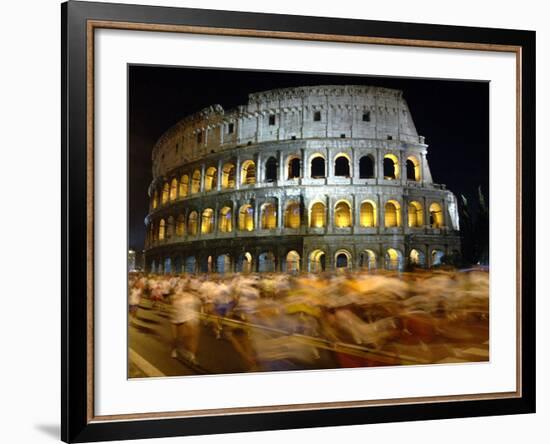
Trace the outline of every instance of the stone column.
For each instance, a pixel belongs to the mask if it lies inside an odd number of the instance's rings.
[[[235,163],[235,189],[240,189],[241,175],[241,162],[240,155],[237,154],[237,157]]]
[[[278,180],[279,184],[283,183],[285,179],[284,173],[285,174],[284,156],[282,151],[278,151]]]
[[[283,213],[282,215],[283,209],[283,202],[281,197],[277,198],[277,228],[280,234],[283,230]]]
[[[383,167],[384,151],[377,147],[376,152],[375,167],[376,183],[379,184],[383,184],[384,180],[384,171]]]
[[[205,164],[203,163],[200,168],[201,174],[199,189],[199,192],[204,192],[205,180]]]
[[[216,186],[217,191],[221,191],[222,173],[223,163],[221,159],[218,160],[217,175],[217,188]]]

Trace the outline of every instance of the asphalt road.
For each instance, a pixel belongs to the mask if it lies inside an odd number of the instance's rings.
[[[181,350],[180,356],[176,359],[171,357],[172,344],[171,331],[168,313],[161,308],[153,307],[149,300],[143,300],[134,318],[130,318],[129,333],[129,378],[156,376],[178,376],[200,374],[226,374],[247,372],[247,366],[232,344],[222,332],[222,337],[218,339],[211,325],[205,322],[201,322],[200,327],[199,346],[197,356],[198,365],[193,365],[183,357],[185,352]],[[331,352],[326,350],[319,350],[319,357],[311,363],[300,363],[283,359],[264,362],[254,371],[300,370],[331,368],[338,367]]]

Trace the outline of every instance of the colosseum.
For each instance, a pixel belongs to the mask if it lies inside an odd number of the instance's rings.
[[[418,134],[402,91],[372,86],[335,85],[278,89],[250,94],[247,103],[229,111],[216,104],[186,117],[163,134],[152,150],[153,180],[149,187],[150,210],[145,220],[147,231],[145,246],[146,270],[159,273],[182,272],[235,272],[304,271],[315,272],[338,269],[381,268],[402,270],[408,265],[431,267],[440,263],[444,256],[460,250],[459,225],[456,198],[445,186],[433,182],[427,158],[427,143]]]

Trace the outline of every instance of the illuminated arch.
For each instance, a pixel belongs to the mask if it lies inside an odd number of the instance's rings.
[[[425,256],[423,252],[419,250],[415,249],[412,249],[409,254],[409,261],[411,265],[421,267],[425,265]]]
[[[325,271],[326,265],[326,257],[325,252],[319,249],[316,249],[310,253],[309,258],[309,271],[313,273],[317,273]]]
[[[440,204],[435,202],[432,202],[429,208],[430,216],[430,226],[433,228],[442,228],[444,225],[444,218],[442,209]]]
[[[294,250],[292,250],[287,253],[286,258],[286,271],[290,273],[295,273],[300,271],[300,256],[298,252]]]
[[[219,231],[223,233],[227,233],[232,232],[232,223],[233,225],[232,216],[232,210],[228,205],[219,210]]]
[[[352,267],[352,256],[350,252],[344,249],[341,249],[336,252],[334,256],[334,261],[336,270],[337,269],[351,269]]]
[[[246,252],[241,255],[238,258],[236,262],[236,271],[238,272],[247,273],[251,273],[253,270],[253,258],[251,253],[250,252]]]
[[[222,169],[222,173],[221,184],[222,189],[231,189],[235,188],[235,175],[236,169],[234,163],[225,163]]]
[[[388,248],[385,255],[386,265],[386,269],[391,270],[402,270],[403,264],[403,257],[401,251],[393,248]]]
[[[162,199],[161,201],[163,205],[167,203],[169,199],[169,195],[170,187],[167,181],[166,183],[164,183],[162,191]]]
[[[326,207],[324,203],[320,202],[316,202],[311,205],[310,212],[310,227],[315,228],[322,228],[326,226]]]
[[[406,164],[406,168],[407,180],[420,181],[421,177],[420,170],[420,162],[415,156],[411,155],[407,157]]]
[[[156,189],[153,194],[152,206],[154,208],[152,209],[156,209],[158,205],[158,193]]]
[[[351,227],[352,225],[351,205],[345,200],[340,200],[342,201],[337,202],[334,208],[334,226],[340,228]]]
[[[361,203],[360,212],[360,225],[363,227],[377,227],[377,222],[376,205],[372,200],[367,200]]]
[[[176,236],[180,237],[184,236],[185,232],[185,219],[183,214],[181,214],[177,217],[176,226]]]
[[[189,190],[189,177],[187,174],[183,174],[180,179],[179,190],[179,195],[180,197],[184,197],[188,196]]]
[[[238,227],[240,231],[254,231],[254,211],[253,207],[249,204],[245,204],[240,207],[238,217]]]
[[[415,201],[411,201],[408,205],[408,227],[423,227],[423,207],[419,202]]]
[[[201,218],[201,233],[204,234],[208,234],[213,233],[214,229],[214,213],[213,209],[209,208],[203,210]]]
[[[390,200],[385,204],[384,211],[384,223],[385,227],[401,227],[401,213],[400,204],[395,200]]]
[[[393,154],[384,154],[383,164],[384,178],[389,180],[392,179],[399,179],[400,175],[399,166],[399,160],[397,156]]]
[[[241,167],[241,185],[250,185],[256,183],[256,166],[253,160],[246,160]]]
[[[200,192],[201,180],[201,174],[200,170],[196,169],[193,173],[191,181],[191,194],[194,194]]]
[[[270,251],[261,253],[258,257],[258,272],[274,272],[276,267],[275,255]]]
[[[267,230],[271,230],[277,228],[277,209],[273,203],[264,203],[261,208],[261,229]]]
[[[317,153],[312,156],[310,162],[310,174],[312,178],[326,178],[326,164],[324,155]]]
[[[166,235],[166,223],[164,219],[161,219],[159,223],[158,238],[161,241],[165,239]]]
[[[194,236],[198,235],[198,214],[196,211],[192,211],[189,213],[188,220],[188,227],[187,231],[189,235]]]
[[[169,197],[170,201],[173,201],[177,199],[178,191],[178,182],[176,178],[173,178],[170,185],[170,192]]]
[[[291,202],[287,204],[284,215],[284,224],[285,228],[299,229],[301,223],[300,210],[300,204],[297,202]]]
[[[432,262],[431,263],[432,266],[437,266],[442,264],[442,259],[444,255],[444,251],[437,249],[433,249],[431,253]]]
[[[205,191],[209,191],[216,190],[217,188],[217,169],[214,167],[210,167],[206,170],[205,177]]]
[[[223,274],[226,273],[231,272],[232,264],[231,256],[228,254],[222,254],[217,257],[216,262],[216,272]]]
[[[377,268],[376,263],[376,255],[374,251],[369,249],[365,249],[360,255],[360,266],[369,270],[373,270]]]

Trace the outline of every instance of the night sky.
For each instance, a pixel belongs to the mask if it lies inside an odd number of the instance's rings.
[[[419,135],[425,136],[428,146],[428,159],[434,182],[444,184],[458,196],[463,193],[468,199],[475,199],[479,185],[488,198],[489,166],[489,84],[484,82],[412,79],[333,74],[310,74],[278,72],[201,69],[179,67],[129,66],[129,249],[143,250],[145,234],[144,219],[148,211],[147,189],[152,179],[151,154],[153,146],[161,134],[184,117],[212,104],[220,104],[226,110],[246,103],[248,93],[284,87],[336,84],[351,84],[379,86],[403,90]]]

